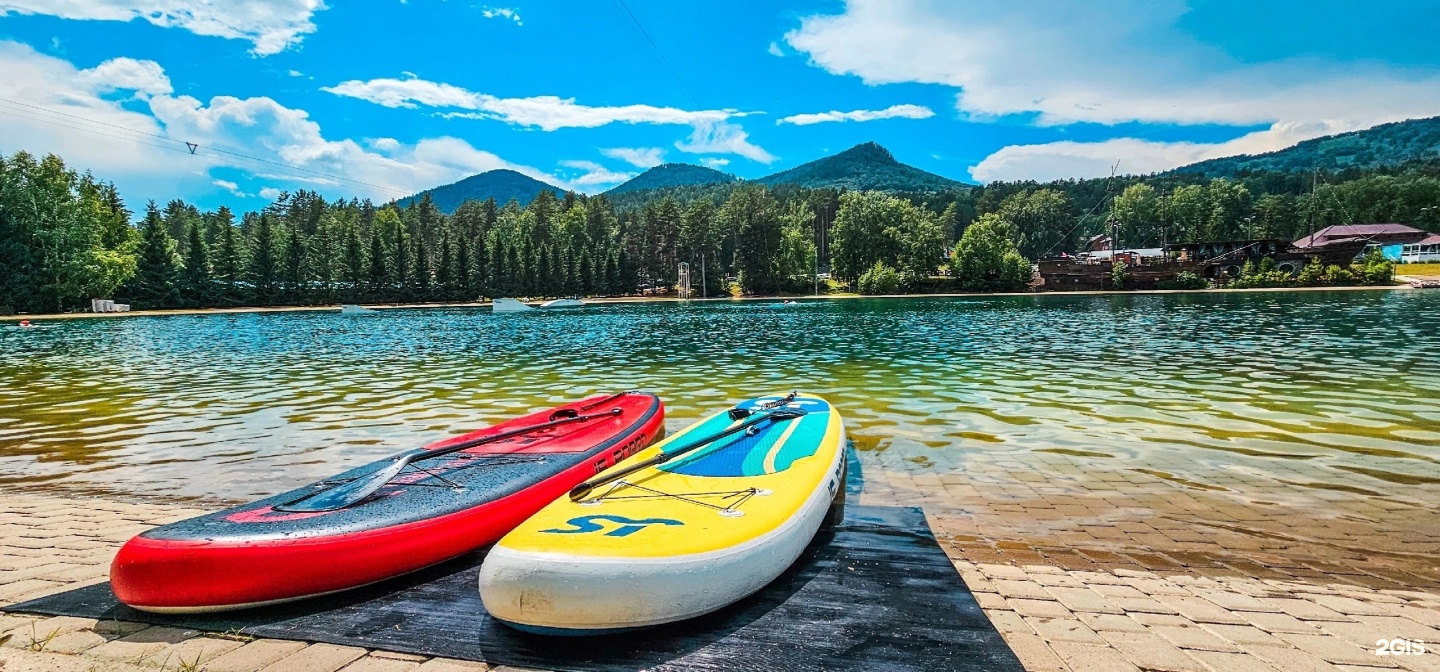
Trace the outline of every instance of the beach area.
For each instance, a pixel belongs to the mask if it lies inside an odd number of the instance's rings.
[[[179,320],[57,320],[49,330],[8,333],[9,462],[0,462],[0,607],[6,669],[415,670],[485,669],[474,664],[354,647],[5,611],[6,606],[104,581],[119,544],[144,529],[276,492],[385,455],[394,446],[612,385],[655,389],[665,398],[672,430],[732,398],[785,384],[821,393],[844,412],[863,480],[855,505],[919,508],[965,589],[1028,670],[1435,670],[1436,655],[1378,655],[1378,640],[1440,641],[1439,472],[1433,466],[1440,427],[1429,400],[1440,386],[1431,343],[1436,292],[1399,291],[1250,291],[848,299],[791,305],[769,301],[638,302],[510,320],[479,306],[387,311],[362,320],[322,311],[191,315]],[[746,382],[715,385],[721,371],[746,372]],[[724,344],[705,338],[713,328],[734,336]],[[103,354],[122,344],[129,348],[123,361]]]

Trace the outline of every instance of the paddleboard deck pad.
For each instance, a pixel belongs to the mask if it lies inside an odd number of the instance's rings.
[[[540,634],[595,635],[674,622],[712,612],[757,591],[785,571],[813,539],[843,492],[845,431],[839,412],[813,394],[754,398],[700,421],[617,465],[620,471],[673,450],[670,460],[597,485],[582,498],[560,497],[507,535],[489,552],[479,578],[480,593],[490,615],[520,629]],[[706,444],[698,440],[721,436]]]
[[[146,623],[251,636],[319,642],[536,669],[592,672],[745,670],[919,672],[1020,672],[1024,669],[986,616],[929,530],[920,509],[850,505],[846,510],[846,521],[831,537],[822,533],[792,569],[748,599],[696,619],[627,634],[577,640],[530,634],[499,624],[486,615],[475,587],[483,551],[395,579],[348,592],[260,610],[214,614],[159,614],[139,612],[118,603],[106,583],[96,584],[6,607],[5,611]]]
[[[394,464],[393,457],[352,469],[334,477],[249,504],[148,530],[124,544],[111,565],[111,585],[119,600],[140,610],[165,613],[207,612],[257,607],[351,589],[418,570],[465,554],[492,543],[573,486],[649,445],[663,433],[663,406],[655,395],[632,392],[602,395],[526,415],[412,450],[417,454],[568,417],[594,415],[592,419],[561,424],[412,463],[372,495],[352,505],[329,511],[307,511],[296,504]]]

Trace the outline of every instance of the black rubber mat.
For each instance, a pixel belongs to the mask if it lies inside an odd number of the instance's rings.
[[[107,584],[95,585],[8,607],[6,611],[136,621],[215,631],[240,631],[249,635],[323,642],[554,670],[924,670],[1021,671],[1021,665],[982,612],[930,532],[919,509],[852,505],[841,528],[816,540],[792,569],[754,596],[706,617],[630,634],[582,638],[530,636],[497,623],[486,614],[477,591],[478,553],[395,580],[339,595],[265,609],[200,616],[162,616],[135,611],[117,603]]]

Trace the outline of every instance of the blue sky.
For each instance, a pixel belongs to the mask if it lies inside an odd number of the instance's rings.
[[[279,191],[310,187],[328,195],[389,199],[489,169],[511,168],[568,188],[597,193],[659,161],[699,163],[755,178],[873,139],[906,162],[952,178],[976,182],[1104,175],[1118,162],[1123,173],[1161,170],[1208,157],[1273,150],[1311,137],[1440,112],[1440,3],[1239,2],[1235,0],[983,3],[930,0],[686,3],[641,0],[578,2],[415,0],[324,4],[318,0],[0,0],[0,151],[53,152],[118,184],[129,201],[183,197],[205,207],[255,208]]]

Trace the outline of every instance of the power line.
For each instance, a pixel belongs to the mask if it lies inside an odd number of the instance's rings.
[[[653,52],[675,81],[696,110],[701,107],[677,72],[664,56],[657,44],[643,26],[636,15],[630,9],[624,0],[612,0],[613,4],[625,14],[651,48]]]
[[[138,135],[156,138],[174,145],[161,145],[138,138],[105,133],[97,129],[68,124],[52,119],[30,116],[19,111],[0,107],[0,111],[19,117],[118,139],[126,140],[150,146],[194,155],[201,151],[205,151],[295,171],[306,175],[289,174],[282,177],[302,180],[317,177],[368,187],[403,196],[410,195],[407,191],[357,180],[320,171],[213,147],[206,146],[161,135],[84,117],[0,97],[0,103],[28,108],[41,113],[64,117],[86,123],[111,128]]]

